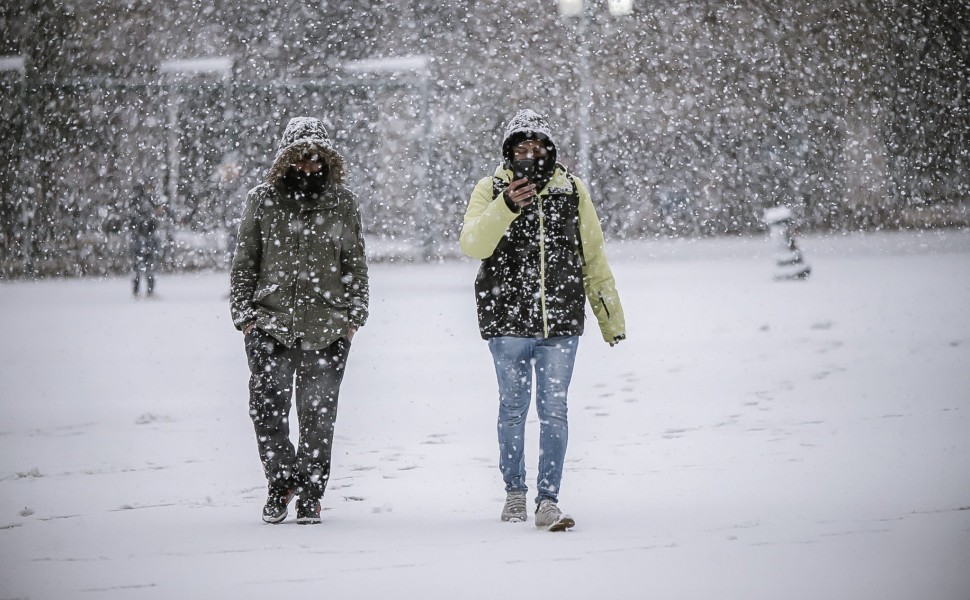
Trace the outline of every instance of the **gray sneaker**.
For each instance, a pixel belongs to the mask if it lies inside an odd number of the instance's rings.
[[[507,493],[507,497],[501,515],[502,522],[523,522],[527,520],[526,497],[526,492],[522,491],[512,491]]]
[[[575,522],[571,516],[563,514],[554,501],[547,499],[543,499],[537,507],[535,517],[535,527],[544,528],[551,532],[564,531],[574,526]]]

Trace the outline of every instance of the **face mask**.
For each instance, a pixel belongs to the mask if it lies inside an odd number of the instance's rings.
[[[325,164],[322,169],[316,173],[306,173],[294,168],[290,168],[284,177],[283,182],[287,188],[291,189],[303,195],[311,195],[321,193],[326,186],[329,180],[329,168]]]

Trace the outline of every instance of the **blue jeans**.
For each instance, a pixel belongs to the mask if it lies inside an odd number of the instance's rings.
[[[535,373],[537,410],[540,423],[539,458],[537,485],[537,503],[543,499],[558,500],[568,435],[567,410],[567,394],[573,370],[579,338],[575,335],[549,338],[498,337],[487,340],[497,374],[500,403],[498,422],[498,436],[500,451],[500,467],[507,491],[528,491],[525,480],[524,441],[526,420],[532,397],[533,372]]]

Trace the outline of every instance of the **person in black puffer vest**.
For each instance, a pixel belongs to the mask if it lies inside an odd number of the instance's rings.
[[[465,214],[459,242],[464,254],[482,261],[475,284],[479,328],[482,338],[488,341],[498,379],[500,467],[508,496],[500,518],[505,521],[526,521],[526,491],[523,443],[526,417],[531,403],[533,374],[536,381],[536,404],[540,422],[540,457],[538,469],[535,525],[553,531],[566,530],[575,523],[557,507],[568,433],[567,396],[579,338],[584,333],[586,301],[591,305],[604,340],[612,346],[626,338],[624,315],[604,249],[604,237],[587,187],[557,161],[557,147],[547,122],[532,109],[518,112],[507,126],[502,145],[502,162],[491,177],[482,178],[473,191]]]

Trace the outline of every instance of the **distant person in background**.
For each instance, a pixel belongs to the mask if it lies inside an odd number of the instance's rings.
[[[249,409],[269,490],[261,518],[268,523],[279,523],[287,517],[289,501],[297,495],[297,523],[320,523],[321,502],[330,476],[332,447],[339,392],[352,340],[368,316],[369,284],[359,210],[355,196],[344,186],[345,167],[321,121],[311,118],[294,118],[288,123],[266,181],[249,192],[238,233],[238,241],[230,275],[232,320],[236,328],[243,331],[250,370]],[[299,425],[299,441],[296,450],[289,438],[289,415],[294,394]]]
[[[527,520],[524,451],[525,424],[532,397],[532,383],[534,374],[540,430],[535,526],[558,532],[574,526],[575,520],[558,509],[558,502],[568,436],[567,395],[579,340],[584,331],[585,303],[588,298],[603,337],[612,346],[625,338],[625,318],[606,257],[603,232],[586,186],[557,161],[557,148],[546,120],[530,109],[518,112],[506,128],[501,150],[502,161],[492,176],[481,179],[472,192],[459,238],[463,253],[482,260],[475,285],[480,334],[488,343],[497,377],[499,396],[498,433],[500,456],[499,463],[507,495],[500,519],[517,523]]]
[[[225,197],[225,201],[222,208],[222,221],[226,236],[225,261],[231,266],[238,242],[238,230],[248,193],[245,182],[237,162],[233,161],[224,162],[219,171],[220,179]],[[231,299],[231,293],[227,293],[226,297]]]
[[[227,200],[225,219],[225,223],[227,236],[226,241],[226,257],[227,261],[231,266],[238,242],[238,229],[241,218],[241,208],[246,198],[245,193],[241,198],[239,194],[232,194]]]
[[[240,223],[243,209],[248,193],[241,169],[234,155],[231,159],[227,160],[220,166],[219,175],[222,190],[225,195],[225,201],[222,212],[223,225],[226,232],[226,260],[231,266],[237,243],[238,228]]]
[[[155,292],[155,270],[159,255],[160,243],[158,233],[158,218],[162,213],[163,208],[155,203],[150,192],[145,184],[137,183],[129,205],[128,226],[130,237],[130,250],[133,266],[133,296],[138,298],[140,291],[141,274],[145,275],[145,293],[147,297],[153,297]]]

